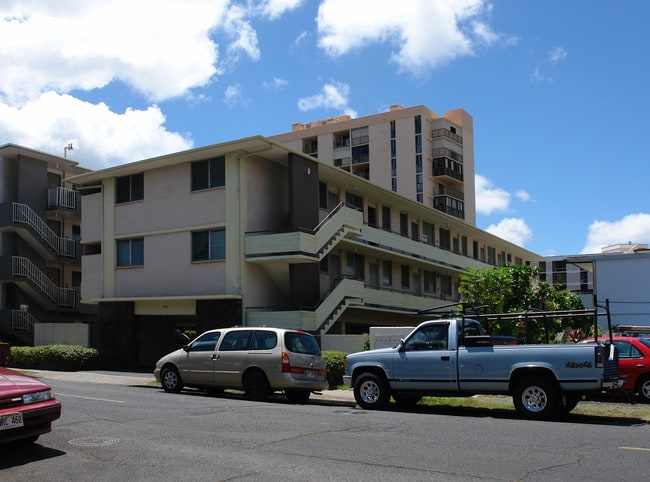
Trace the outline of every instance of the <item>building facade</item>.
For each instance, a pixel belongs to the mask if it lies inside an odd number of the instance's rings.
[[[367,334],[369,326],[411,324],[417,311],[445,305],[458,299],[458,280],[468,268],[527,263],[541,258],[532,253],[412,199],[383,188],[363,178],[258,136],[149,159],[77,176],[72,180],[83,194],[82,243],[84,247],[82,301],[98,304],[98,330],[93,339],[100,351],[129,366],[151,367],[157,358],[174,347],[174,330],[202,330],[233,325],[258,326],[265,325],[302,329],[321,337],[324,348],[337,348],[326,344],[328,335]]]
[[[543,261],[531,263],[541,269],[540,278],[552,284],[560,284],[573,293],[581,296],[586,307],[593,308],[595,304],[603,306],[607,302],[609,306],[612,324],[623,326],[650,326],[650,280],[647,275],[650,269],[650,252],[646,244],[634,244],[630,243],[610,246],[602,249],[601,253],[578,255],[546,257]]]
[[[404,108],[399,105],[393,105],[388,112],[353,119],[348,115],[307,123],[293,124],[291,132],[270,137],[273,141],[369,180],[375,184],[467,222],[471,225],[476,226],[473,118],[462,109],[447,111],[442,118],[424,106]]]
[[[31,345],[34,341],[34,327],[36,323],[88,321],[95,311],[94,307],[80,304],[81,268],[79,242],[81,232],[80,195],[66,179],[89,171],[73,161],[12,144],[0,145],[0,282],[0,337],[14,344]]]

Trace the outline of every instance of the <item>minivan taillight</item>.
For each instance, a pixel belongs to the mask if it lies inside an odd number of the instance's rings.
[[[282,352],[282,372],[285,373],[300,373],[300,374],[304,373],[304,369],[303,367],[299,367],[291,366],[288,354],[286,352]]]

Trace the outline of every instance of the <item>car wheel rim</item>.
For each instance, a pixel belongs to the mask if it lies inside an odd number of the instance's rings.
[[[177,379],[175,373],[169,371],[167,372],[166,372],[164,376],[164,380],[165,386],[169,388],[173,388],[175,387],[177,383]]]
[[[377,384],[371,381],[367,381],[362,384],[360,388],[360,394],[362,399],[367,403],[376,403],[379,397],[379,388]]]
[[[646,400],[650,401],[650,380],[646,380],[641,387],[640,393],[642,397]]]
[[[539,387],[533,386],[529,386],[523,393],[521,398],[523,406],[530,412],[540,412],[546,407],[547,403],[547,396],[544,390]]]

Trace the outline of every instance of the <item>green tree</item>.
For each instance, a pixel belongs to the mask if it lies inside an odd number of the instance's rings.
[[[459,293],[462,301],[477,306],[484,306],[487,313],[523,313],[530,310],[542,310],[547,311],[584,309],[582,298],[571,293],[559,284],[551,285],[546,281],[538,279],[539,268],[526,265],[504,265],[499,267],[480,269],[468,269],[468,273],[460,277]],[[560,332],[570,327],[581,326],[580,320],[568,318],[550,318],[537,322],[528,321],[528,328],[523,320],[499,320],[492,322],[489,328],[495,334],[516,336],[523,342],[527,331],[532,341],[545,341],[547,334],[551,340]]]

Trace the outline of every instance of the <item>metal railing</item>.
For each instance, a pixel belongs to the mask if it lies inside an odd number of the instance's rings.
[[[449,129],[441,128],[432,130],[432,138],[446,137],[461,145],[463,144],[463,138],[459,135],[450,131]]]
[[[26,224],[36,231],[43,241],[59,255],[65,257],[74,258],[76,253],[76,244],[75,239],[59,237],[48,225],[30,206],[20,203],[12,203],[13,209],[13,222]]]
[[[452,150],[447,148],[433,148],[432,151],[432,158],[445,157],[463,163],[463,155]]]
[[[48,208],[63,208],[75,211],[77,210],[78,202],[78,191],[71,189],[59,187],[48,189]]]
[[[28,279],[50,300],[59,307],[75,308],[76,290],[71,288],[63,288],[58,286],[47,277],[29,258],[12,256],[12,276],[23,277]]]
[[[30,333],[34,333],[34,324],[38,322],[36,318],[27,311],[23,310],[12,310],[12,330],[22,330],[27,331]]]

